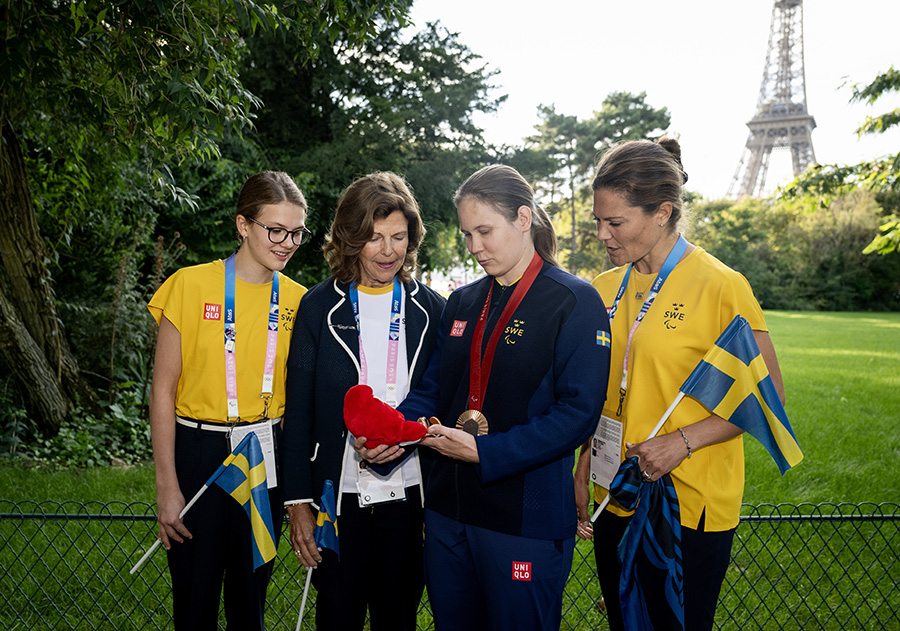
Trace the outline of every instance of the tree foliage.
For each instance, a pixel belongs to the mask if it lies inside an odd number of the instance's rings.
[[[285,47],[268,33],[248,39],[249,53],[242,71],[247,83],[267,104],[258,117],[255,139],[273,165],[303,177],[311,207],[310,227],[315,231],[315,245],[323,240],[341,191],[356,178],[377,170],[392,170],[405,176],[410,181],[430,232],[419,256],[424,269],[447,269],[461,260],[452,194],[467,174],[491,159],[482,131],[473,121],[474,111],[494,112],[506,97],[494,97],[491,81],[496,72],[488,70],[482,60],[445,29],[433,23],[410,35],[399,20],[385,19],[378,34],[361,47],[353,48],[341,38],[330,49],[324,46],[316,59],[298,65],[289,46]],[[300,265],[318,281],[327,275],[322,257],[315,246],[299,252]],[[455,247],[434,247],[440,241]]]
[[[245,35],[256,32],[297,33],[303,57],[314,55],[322,33],[357,44],[376,33],[375,14],[398,18],[408,10],[407,0],[349,3],[339,0],[325,0],[314,5],[299,0],[280,4],[281,9],[247,0],[189,0],[179,3],[96,0],[25,0],[0,6],[0,249],[0,357],[16,377],[23,399],[42,432],[54,433],[65,416],[79,404],[92,408],[96,400],[70,348],[70,336],[63,330],[56,275],[87,226],[100,224],[119,246],[100,245],[101,259],[116,261],[108,275],[120,289],[112,291],[112,325],[125,305],[122,292],[133,275],[134,263],[113,254],[137,234],[151,234],[157,205],[179,200],[190,203],[162,163],[166,159],[179,161],[218,156],[221,139],[246,133],[260,101],[243,84],[237,70],[246,49]],[[133,177],[127,184],[141,199],[130,208],[124,201],[122,176]],[[122,223],[104,224],[108,212],[118,213]],[[49,227],[54,233],[45,243],[41,229]]]
[[[561,250],[569,250],[566,259],[571,273],[592,272],[601,268],[603,251],[594,238],[594,224],[589,215],[591,197],[588,187],[590,176],[601,154],[610,147],[621,141],[645,138],[657,139],[670,124],[670,117],[666,108],[654,108],[645,101],[646,93],[613,92],[602,101],[601,108],[585,119],[558,113],[553,105],[538,107],[539,123],[535,125],[536,133],[526,139],[526,149],[543,156],[546,161],[541,172],[531,168],[526,171],[534,174],[535,187],[554,219],[560,238]],[[521,154],[513,157],[514,163],[522,158]]]
[[[900,255],[885,257],[867,257],[861,251],[879,220],[880,210],[872,192],[859,190],[822,207],[813,196],[796,197],[789,200],[746,199],[739,202],[723,200],[696,203],[691,210],[691,225],[687,232],[690,240],[747,277],[761,306],[767,309],[810,309],[836,311],[893,310],[900,307]]]
[[[815,165],[785,188],[783,195],[788,198],[806,195],[816,195],[824,207],[832,201],[860,188],[873,191],[883,211],[884,217],[877,229],[873,231],[876,235],[864,249],[864,253],[890,254],[900,249],[900,152],[895,154],[853,165]],[[885,95],[900,91],[900,73],[892,67],[867,84],[853,86],[851,101],[874,104]],[[883,133],[900,125],[900,107],[877,116],[869,116],[856,131],[858,135]]]

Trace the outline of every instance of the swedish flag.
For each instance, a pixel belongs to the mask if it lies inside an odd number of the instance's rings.
[[[276,557],[276,549],[264,459],[258,438],[254,433],[250,431],[207,481],[206,487],[214,483],[218,485],[242,505],[247,513],[251,523],[254,570]]]
[[[727,420],[755,437],[771,454],[782,474],[802,460],[803,456],[748,322],[738,314],[727,327],[681,387],[680,391],[694,398],[715,414]]]
[[[336,511],[335,495],[332,480],[326,480],[323,487],[323,491],[320,502],[316,526],[314,533],[314,537],[317,547],[321,549],[327,548],[332,550],[339,556],[339,544],[337,526],[335,519]]]
[[[611,344],[611,340],[609,332],[601,330],[597,330],[596,340],[598,345],[605,347],[610,348]]]

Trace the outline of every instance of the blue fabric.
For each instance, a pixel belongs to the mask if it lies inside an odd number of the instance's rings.
[[[425,514],[425,569],[429,598],[438,630],[487,631],[559,631],[562,617],[563,594],[572,564],[576,540],[574,536],[562,541],[526,538],[468,525],[426,509]]]
[[[609,372],[610,347],[597,343],[597,330],[609,334],[608,316],[598,293],[592,286],[546,263],[514,314],[496,350],[482,410],[490,425],[489,434],[476,438],[480,464],[465,463],[436,455],[426,481],[425,507],[468,524],[504,533],[539,539],[564,540],[574,535],[577,521],[572,473],[575,451],[594,431],[604,403]],[[493,278],[487,277],[452,292],[442,316],[436,349],[421,382],[398,408],[406,419],[434,416],[451,428],[468,405],[470,355],[473,333]],[[484,334],[487,341],[512,291],[494,289]]]
[[[618,556],[622,569],[619,586],[619,596],[625,628],[636,631],[684,630],[684,587],[682,562],[680,512],[676,490],[668,474],[653,482],[643,481],[637,458],[632,456],[622,463],[611,485],[610,493],[624,508],[636,511],[618,548]]]
[[[338,533],[336,521],[336,505],[334,488],[331,480],[325,480],[324,487],[319,506],[319,510],[317,518],[317,523],[314,532],[314,537],[316,545],[321,549],[332,549],[338,556],[340,560]]]
[[[287,366],[284,422],[282,486],[285,500],[316,500],[326,480],[341,480],[347,429],[343,421],[343,404],[345,392],[359,383],[359,340],[347,284],[329,278],[311,288],[301,299],[294,326]],[[438,326],[445,299],[429,288],[413,280],[405,284],[405,322],[407,361],[411,387],[415,387],[422,377],[435,344]],[[423,475],[427,475],[427,465],[422,462]]]

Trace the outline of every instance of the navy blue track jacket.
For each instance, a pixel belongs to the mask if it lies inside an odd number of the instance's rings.
[[[545,262],[528,293],[511,317],[497,346],[482,409],[490,424],[490,434],[476,438],[480,464],[463,463],[431,452],[434,461],[426,485],[426,508],[462,522],[503,533],[539,539],[559,540],[575,536],[577,518],[572,474],[576,449],[592,434],[598,422],[606,396],[610,356],[608,341],[601,342],[600,330],[609,335],[609,322],[603,302],[591,285]],[[494,288],[483,341],[485,346],[515,286],[504,287],[488,276],[452,293],[441,317],[437,346],[421,382],[398,409],[409,419],[436,415],[445,426],[454,427],[458,416],[468,408],[470,344],[491,283]]]

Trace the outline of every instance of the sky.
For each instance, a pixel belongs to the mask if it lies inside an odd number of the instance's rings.
[[[586,118],[601,107],[603,99],[613,91],[646,92],[649,106],[668,108],[672,122],[668,133],[679,138],[690,189],[711,200],[725,196],[740,160],[748,134],[746,124],[754,115],[767,52],[773,1],[671,0],[560,0],[513,3],[494,0],[415,0],[410,16],[417,26],[437,20],[500,74],[494,76],[495,96],[509,95],[497,114],[478,114],[475,119],[491,143],[521,145],[523,138],[533,133],[539,104],[554,105],[558,113]],[[850,164],[900,151],[900,128],[877,136],[859,138],[854,131],[868,115],[878,115],[900,106],[900,94],[883,97],[873,106],[849,103],[852,84],[868,84],[877,74],[900,64],[900,3],[896,0],[808,0],[804,4],[804,55],[808,111],[818,123],[811,140],[819,164]],[[777,151],[772,153],[766,189],[791,179],[790,152]]]

